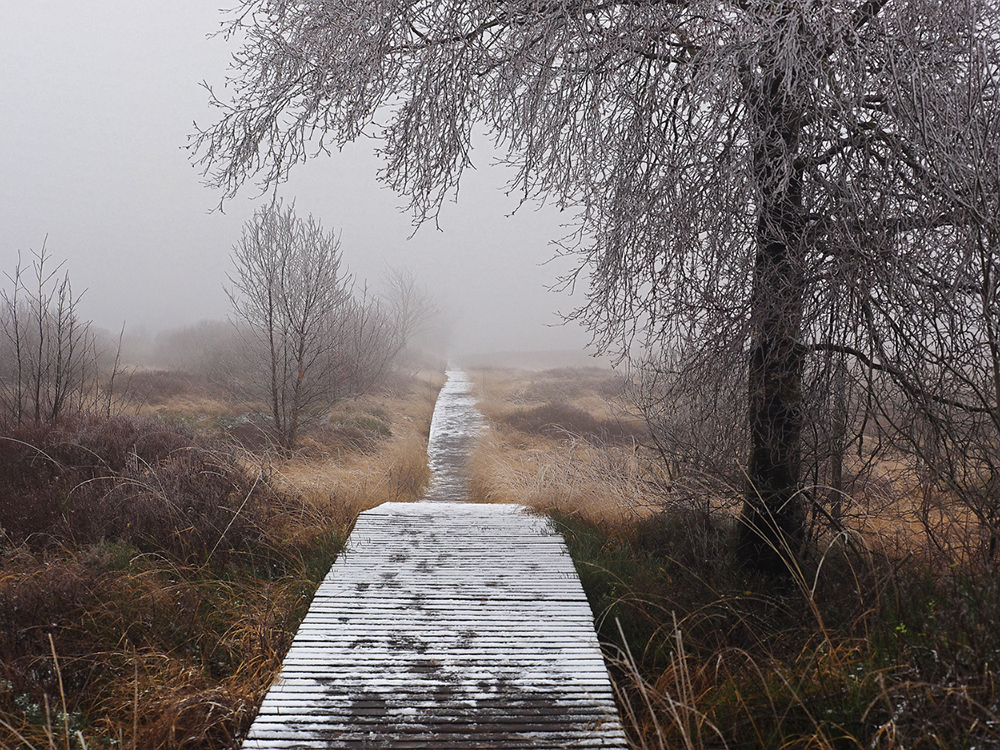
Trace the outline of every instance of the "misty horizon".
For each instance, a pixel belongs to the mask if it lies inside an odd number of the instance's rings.
[[[5,107],[0,116],[5,137],[0,152],[5,177],[0,212],[0,271],[12,273],[19,253],[24,264],[44,244],[55,262],[64,262],[77,294],[85,290],[79,311],[98,328],[154,337],[158,332],[228,317],[226,288],[231,249],[254,209],[269,198],[250,185],[218,211],[220,194],[204,186],[185,146],[197,123],[204,126],[214,118],[202,81],[221,88],[234,45],[212,35],[224,17],[218,10],[187,0],[140,6],[116,2],[85,8],[50,2],[12,8],[0,33],[8,74],[0,84]],[[574,264],[556,255],[550,243],[566,234],[571,217],[547,206],[522,205],[502,192],[507,176],[491,163],[495,157],[485,140],[473,154],[477,169],[466,172],[458,202],[447,202],[439,220],[441,232],[429,222],[414,234],[405,199],[377,183],[376,142],[362,141],[299,166],[277,195],[341,234],[345,264],[358,281],[375,287],[384,268],[409,268],[432,295],[451,334],[451,352],[584,350],[591,336],[576,324],[562,325],[560,316],[583,304],[582,289],[573,295],[548,291]]]

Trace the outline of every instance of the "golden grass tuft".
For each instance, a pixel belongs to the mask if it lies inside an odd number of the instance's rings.
[[[651,502],[638,458],[631,449],[617,446],[599,447],[586,441],[569,438],[559,441],[544,438],[515,436],[495,427],[479,440],[468,464],[471,494],[475,501],[525,504],[547,513],[555,512],[594,521],[618,522],[647,511]]]

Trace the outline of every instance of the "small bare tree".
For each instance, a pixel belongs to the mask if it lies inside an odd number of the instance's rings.
[[[418,285],[413,273],[405,269],[387,269],[382,276],[380,293],[374,295],[366,284],[355,296],[342,327],[343,362],[350,374],[348,380],[352,392],[365,393],[388,383],[403,365],[408,348],[414,337],[426,330],[438,312],[428,293]]]
[[[418,284],[416,276],[408,269],[389,269],[381,276],[382,296],[386,308],[396,330],[396,337],[401,347],[405,348],[414,338],[427,331],[437,317],[439,312],[430,295],[425,288]]]
[[[0,399],[5,418],[17,424],[32,423],[36,425],[58,421],[64,415],[99,409],[111,411],[115,377],[118,373],[117,362],[103,383],[96,338],[88,321],[81,320],[77,311],[80,295],[74,294],[68,273],[64,272],[62,263],[54,265],[44,243],[42,249],[35,253],[29,269],[19,260],[13,272],[5,275],[11,285],[0,293]]]
[[[292,449],[302,426],[319,415],[341,395],[338,386],[342,363],[340,347],[346,312],[351,303],[347,279],[341,272],[340,240],[334,232],[326,232],[311,215],[303,221],[294,214],[294,207],[277,204],[260,209],[244,227],[243,234],[231,253],[236,269],[228,292],[237,321],[246,335],[245,360],[260,381],[251,376],[250,383],[268,401],[275,438],[282,449]]]

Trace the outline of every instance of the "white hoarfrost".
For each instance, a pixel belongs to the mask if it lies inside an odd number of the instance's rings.
[[[425,502],[387,503],[361,514],[344,550],[318,590],[283,663],[281,674],[267,695],[243,747],[260,750],[283,748],[627,748],[593,623],[593,617],[565,543],[547,519],[528,513],[524,506],[455,502],[465,494],[465,461],[470,445],[483,426],[464,373],[450,371],[448,383],[440,394],[432,424],[429,451],[436,478]]]

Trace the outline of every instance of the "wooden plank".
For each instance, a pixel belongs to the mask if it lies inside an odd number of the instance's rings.
[[[284,661],[281,673],[265,699],[243,747],[263,750],[338,748],[507,748],[627,748],[587,601],[563,541],[546,520],[513,505],[476,505],[457,501],[467,497],[467,450],[483,425],[463,374],[451,372],[435,408],[429,443],[429,460],[434,476],[427,502],[384,505],[360,515],[347,546],[322,583]]]
[[[361,515],[345,550],[322,583],[283,664],[281,674],[266,697],[243,746],[257,750],[336,748],[627,748],[593,625],[592,614],[564,543],[545,518],[531,515],[519,506],[427,501],[407,504],[386,504]]]

